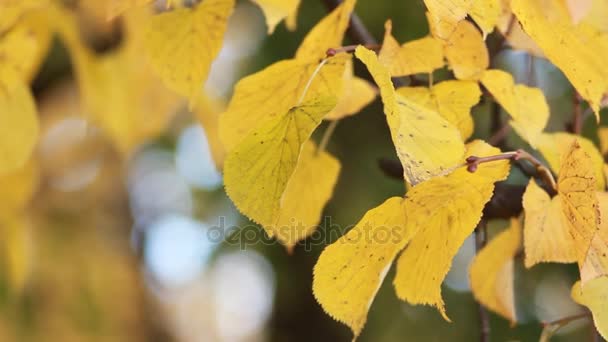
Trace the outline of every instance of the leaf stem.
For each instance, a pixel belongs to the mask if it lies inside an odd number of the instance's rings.
[[[579,314],[566,317],[553,321],[547,322],[542,322],[543,330],[539,341],[549,341],[552,336],[561,328],[571,322],[577,320],[584,318],[589,318],[590,314],[587,312],[585,313]]]
[[[329,124],[325,130],[316,152],[318,154],[322,152],[326,149],[327,145],[337,126],[340,120],[334,120],[329,123]]]
[[[313,72],[308,80],[307,84],[306,84],[298,101],[296,105],[296,107],[300,105],[303,101],[314,79],[317,75],[323,66],[327,63],[328,59],[329,58],[324,58],[317,66]]]
[[[526,151],[519,148],[517,151],[506,152],[498,155],[483,157],[471,156],[466,159],[466,163],[464,164],[469,172],[475,172],[480,164],[490,162],[501,160],[515,160],[513,161],[525,160],[534,166],[538,176],[542,178],[545,184],[553,190],[557,191],[557,184],[550,170],[536,158]]]

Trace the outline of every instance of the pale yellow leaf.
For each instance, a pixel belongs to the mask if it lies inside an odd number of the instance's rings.
[[[10,290],[19,293],[24,287],[31,270],[32,256],[32,249],[29,223],[28,219],[21,214],[9,213],[3,212],[0,216],[0,235],[3,237],[0,240],[0,262],[7,268],[2,270],[8,278]]]
[[[49,4],[49,0],[0,0],[0,32],[5,32],[23,18],[30,10],[43,9]]]
[[[585,151],[591,158],[595,175],[598,190],[603,190],[605,187],[605,180],[603,174],[603,158],[593,143],[589,140],[583,137],[563,132],[558,132],[554,133],[544,133],[540,135],[537,144],[538,149],[549,164],[550,168],[556,173],[560,170],[562,157],[569,151],[569,148],[574,140],[577,139],[579,143]]]
[[[349,24],[350,17],[357,0],[345,0],[328,15],[313,27],[306,36],[296,52],[296,58],[301,59],[316,58],[320,58],[324,56],[329,48],[339,48],[342,44],[344,34]]]
[[[547,58],[563,72],[583,98],[587,100],[596,114],[596,118],[599,122],[599,108],[603,95],[608,89],[608,70],[605,66],[605,55],[597,53],[595,45],[589,42],[590,37],[574,27],[568,19],[561,16],[554,18],[549,17],[545,8],[539,0],[512,0],[511,7],[527,34],[531,36],[540,47]]]
[[[273,237],[274,231],[269,228],[276,222],[281,205],[281,201],[289,180],[295,170],[302,147],[314,130],[321,122],[323,117],[335,106],[337,101],[335,97],[312,99],[294,107],[283,113],[279,113],[253,130],[234,148],[227,155],[224,165],[224,180],[226,192],[241,213],[265,227],[268,234]]]
[[[319,70],[319,60],[315,58],[311,59],[294,59],[280,61],[259,72],[242,79],[237,83],[234,93],[227,109],[220,117],[220,138],[228,152],[233,148],[254,129],[265,122],[285,113],[292,107],[296,105],[304,93],[303,102],[319,96],[334,96],[339,98],[342,91],[342,82],[346,61],[351,58],[348,54],[339,54],[328,59]]]
[[[38,139],[39,126],[35,102],[27,85],[18,80],[14,80],[12,84],[5,84],[3,79],[0,83],[0,175],[17,170],[23,166],[29,158]]]
[[[20,168],[4,174],[0,174],[0,204],[1,212],[6,213],[12,213],[21,211],[27,206],[38,187],[39,181],[39,170],[35,162],[31,160]]]
[[[181,8],[159,14],[151,18],[147,27],[146,52],[153,68],[160,76],[169,88],[193,101],[202,90],[212,63],[221,49],[228,18],[232,13],[234,5],[234,0],[205,0],[191,8]]]
[[[598,136],[600,145],[600,151],[602,155],[605,155],[608,151],[608,127],[603,126],[599,126],[597,132]]]
[[[324,119],[327,120],[338,120],[348,116],[353,115],[359,112],[376,98],[377,94],[377,91],[371,83],[363,79],[354,76],[353,65],[352,60],[347,60],[347,62],[344,74],[342,95],[340,97],[336,106]]]
[[[448,39],[454,32],[458,23],[462,21],[467,15],[467,13],[471,8],[475,0],[423,0],[429,12],[428,18],[429,18],[430,25],[434,27],[434,34],[441,39]]]
[[[397,93],[410,100],[418,104],[438,113],[450,123],[459,129],[463,139],[469,138],[473,132],[474,124],[471,114],[471,108],[479,102],[481,92],[477,83],[471,81],[449,80],[435,84],[432,88],[420,87],[402,87],[397,89]]]
[[[591,240],[581,271],[581,281],[585,283],[594,278],[599,276],[608,275],[608,202],[608,193],[604,192],[597,192],[596,194],[599,206],[600,218],[600,223]]]
[[[474,174],[463,167],[444,177],[435,177],[412,188],[407,194],[405,207],[408,224],[416,227],[417,233],[399,258],[397,265],[397,273],[394,282],[398,297],[412,304],[425,304],[435,306],[446,320],[449,320],[446,314],[441,293],[441,284],[450,268],[453,258],[465,240],[474,230],[481,217],[484,206],[490,199],[494,190],[494,183],[507,177],[510,167],[507,161],[481,164]],[[478,140],[468,144],[467,156],[474,155],[479,157],[499,154],[500,150]]]
[[[525,214],[524,231],[525,266],[529,268],[540,262],[572,263],[577,261],[575,246],[566,223],[561,201],[558,196],[551,198],[534,180],[530,180],[523,197],[523,206]]]
[[[474,0],[469,10],[469,14],[482,30],[483,32],[484,38],[493,31],[495,27],[498,23],[503,10],[502,4],[502,0]]]
[[[436,112],[428,109],[404,97],[396,92],[393,85],[387,68],[383,66],[373,52],[359,45],[356,51],[356,56],[365,64],[379,87],[387,120],[399,158],[404,168],[404,177],[410,184],[414,185],[437,175],[446,173],[461,162],[465,149],[459,130]]]
[[[603,338],[608,339],[608,276],[602,276],[592,280],[583,285],[578,280],[572,287],[571,295],[574,301],[587,307],[591,312],[593,317],[594,325]]]
[[[444,60],[443,43],[439,40],[430,36],[419,39],[400,45],[391,34],[392,24],[390,20],[385,23],[385,34],[383,43],[378,57],[381,63],[387,67],[392,77],[405,76],[420,73],[431,73],[435,70],[444,66]]]
[[[356,338],[360,333],[367,319],[367,313],[394,259],[401,249],[406,245],[413,235],[415,227],[408,224],[403,205],[403,199],[399,197],[392,197],[377,207],[368,211],[353,229],[334,243],[326,247],[320,256],[314,269],[313,292],[317,300],[326,312],[335,319],[348,325],[352,330]]]
[[[315,231],[320,221],[323,209],[331,197],[340,172],[340,162],[330,154],[324,151],[319,151],[313,141],[309,141],[304,144],[295,170],[289,179],[281,200],[279,215],[275,223],[270,228],[276,237],[288,250],[292,250],[298,241],[303,240]]]
[[[598,244],[603,241],[592,241],[598,236],[600,227],[600,216],[598,200],[596,194],[596,186],[595,175],[592,162],[590,157],[575,139],[568,151],[562,159],[558,182],[558,192],[568,229],[573,241],[583,284],[598,276],[608,274],[607,263],[603,259],[598,260],[594,258],[588,260],[589,252],[593,252],[592,243]],[[605,253],[605,249],[599,253]]]
[[[301,0],[251,0],[255,3],[261,8],[265,15],[268,29],[268,34],[272,34],[279,22],[288,17],[294,16],[297,11],[300,1]]]
[[[489,54],[481,33],[477,29],[471,22],[465,21],[461,21],[456,27],[455,31],[448,39],[445,46],[445,54],[448,64],[454,73],[456,78],[464,80],[477,80],[482,77],[483,73],[489,66]]]
[[[482,84],[487,88],[497,102],[508,112],[512,119],[510,124],[517,133],[533,147],[537,145],[537,140],[544,129],[547,123],[549,116],[549,108],[544,95],[541,89],[514,83],[513,77],[508,73],[501,70],[494,69],[485,71],[481,79]]]
[[[491,310],[506,318],[514,324],[516,320],[516,316],[514,294],[514,269],[513,260],[519,249],[521,242],[521,226],[518,218],[512,218],[510,222],[510,227],[503,231],[490,241],[474,258],[470,266],[470,279],[472,292],[476,300]]]

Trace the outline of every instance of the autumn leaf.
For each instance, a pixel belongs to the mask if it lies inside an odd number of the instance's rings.
[[[572,237],[583,284],[596,277],[607,273],[605,258],[600,255],[594,252],[593,240],[598,237],[600,226],[600,217],[598,200],[596,194],[595,176],[591,159],[576,139],[570,147],[569,151],[563,158],[558,181],[558,191],[569,232]],[[596,259],[593,257],[601,257]]]
[[[28,204],[38,187],[39,181],[39,170],[35,162],[30,160],[20,168],[4,174],[0,174],[0,207],[4,213],[14,213],[22,211]]]
[[[265,15],[268,29],[268,34],[272,34],[279,22],[286,18],[291,16],[295,16],[301,0],[251,0],[255,3],[261,8]]]
[[[539,0],[512,0],[511,7],[525,31],[538,45],[549,60],[563,72],[583,98],[587,100],[596,114],[596,118],[599,122],[599,108],[602,97],[608,89],[608,71],[604,66],[605,55],[597,52],[596,47],[587,40],[591,38],[588,34],[574,27],[567,17],[563,16],[546,17],[545,8]]]
[[[443,43],[439,40],[430,36],[408,42],[401,46],[391,34],[392,28],[392,23],[390,20],[385,23],[385,34],[383,43],[378,57],[381,63],[386,66],[393,77],[410,75],[420,73],[431,73],[435,70],[444,66],[444,60]]]
[[[340,171],[340,162],[325,151],[320,151],[311,140],[304,144],[295,169],[289,180],[281,198],[279,214],[276,220],[270,227],[276,237],[288,250],[292,250],[297,242],[306,238],[316,230],[321,218],[322,210],[330,199]]]
[[[401,249],[408,243],[414,232],[415,227],[408,224],[403,205],[403,199],[399,197],[391,197],[382,204],[368,211],[358,223],[346,234],[332,244],[326,247],[320,256],[314,268],[313,291],[315,297],[327,313],[335,319],[348,325],[354,333],[355,338],[360,334],[367,319],[367,313],[394,259]]]
[[[538,88],[529,87],[519,84],[514,84],[513,78],[509,73],[495,69],[486,71],[481,78],[481,82],[493,96],[496,101],[508,112],[512,119],[509,124],[532,146],[535,147],[538,139],[546,126],[549,116],[549,108],[542,90]]]
[[[327,120],[339,120],[345,117],[356,114],[373,101],[377,95],[377,91],[371,83],[354,75],[352,59],[347,59],[343,80],[343,87],[342,94],[336,106],[324,119]]]
[[[477,80],[481,78],[484,72],[489,67],[489,53],[480,32],[475,27],[471,22],[465,21],[461,21],[456,27],[453,34],[450,35],[445,45],[445,55],[449,65],[457,79],[466,80]]]
[[[429,22],[434,28],[434,34],[441,39],[448,39],[454,32],[458,23],[465,18],[472,5],[476,1],[472,0],[423,0],[429,12]]]
[[[577,281],[573,286],[571,291],[571,295],[574,301],[589,308],[593,316],[594,326],[603,338],[608,338],[608,276],[601,276],[590,281],[586,284],[583,285],[581,281]]]
[[[318,59],[295,59],[280,61],[259,72],[244,78],[236,84],[234,93],[226,111],[220,117],[220,138],[228,151],[232,150],[236,145],[254,129],[265,122],[285,113],[298,102],[304,92],[304,102],[319,96],[332,96],[339,97],[342,91],[342,82],[346,60],[352,57],[346,54],[339,54],[330,58],[320,66]]]
[[[592,142],[584,137],[562,132],[554,133],[542,133],[537,140],[537,147],[549,164],[552,170],[556,173],[560,170],[562,158],[568,151],[574,140],[577,140],[583,149],[591,158],[595,175],[597,190],[603,190],[606,184],[603,173],[603,157]]]
[[[486,0],[482,1],[476,0],[478,1],[473,1],[469,10],[468,13],[479,26],[482,29],[484,38],[490,33],[492,32],[497,25],[500,19],[500,17],[503,11],[503,0]]]
[[[302,147],[314,130],[321,122],[323,117],[335,106],[337,101],[335,97],[327,97],[307,101],[269,119],[252,131],[235,147],[229,153],[224,164],[224,180],[226,192],[237,207],[239,211],[254,221],[264,226],[268,235],[274,236],[274,231],[270,228],[276,221],[280,208],[283,195],[290,179],[295,170]]]
[[[0,260],[3,261],[3,273],[8,279],[10,290],[19,293],[25,286],[29,274],[31,270],[32,256],[32,251],[30,226],[30,222],[23,214],[3,212],[0,216],[0,233],[3,237],[0,241]]]
[[[428,109],[396,93],[387,68],[383,66],[373,52],[359,45],[356,50],[356,55],[367,67],[379,87],[387,120],[398,155],[404,168],[404,177],[410,184],[414,185],[437,175],[446,173],[460,162],[464,153],[464,144],[458,129],[436,112]]]
[[[211,64],[221,49],[228,18],[232,13],[234,5],[234,0],[206,0],[191,8],[180,8],[154,16],[150,20],[147,28],[146,51],[153,68],[169,88],[193,101],[202,90],[210,69]]]
[[[348,27],[350,17],[357,0],[345,0],[328,15],[325,17],[310,30],[296,52],[296,59],[320,58],[325,56],[327,50],[331,48],[336,48],[341,46],[345,31]]]
[[[407,194],[405,207],[409,225],[415,226],[418,232],[401,255],[397,263],[397,271],[394,284],[398,297],[412,304],[425,304],[435,306],[446,320],[449,320],[446,314],[441,293],[441,284],[450,268],[453,258],[464,241],[473,231],[481,217],[484,206],[492,196],[495,182],[505,179],[509,172],[509,163],[503,160],[493,163],[481,164],[475,173],[471,173],[465,168],[459,168],[447,176],[433,178],[413,187]],[[501,151],[477,139],[467,145],[467,155],[483,156],[494,155]]]
[[[510,227],[503,231],[490,241],[474,258],[470,267],[470,279],[472,292],[477,301],[478,301],[491,310],[506,318],[514,324],[516,320],[516,316],[514,294],[514,267],[513,260],[519,249],[521,241],[521,226],[517,218],[512,218],[510,222]]]
[[[458,128],[463,139],[469,138],[473,132],[474,126],[473,120],[471,114],[471,108],[479,102],[481,92],[477,83],[471,81],[449,80],[434,84],[431,88],[421,87],[402,87],[397,89],[397,93],[410,100],[430,110],[438,113],[451,124]]]
[[[576,252],[562,208],[562,202],[558,196],[551,198],[534,180],[530,180],[523,197],[523,207],[525,212],[524,231],[525,266],[529,268],[540,262],[546,262],[569,263],[576,262]]]
[[[0,81],[0,128],[0,175],[16,170],[22,167],[30,157],[38,138],[39,126],[35,102],[27,85],[20,81],[16,81],[12,84],[6,84]]]

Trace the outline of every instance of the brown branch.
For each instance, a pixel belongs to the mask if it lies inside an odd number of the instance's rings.
[[[478,302],[478,311],[480,322],[480,342],[489,342],[490,338],[490,328],[489,313],[482,304]],[[485,219],[482,219],[479,223],[475,229],[475,238],[476,254],[478,254],[485,246],[487,242],[487,223]]]

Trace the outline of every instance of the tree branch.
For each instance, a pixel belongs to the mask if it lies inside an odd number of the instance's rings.
[[[485,308],[482,304],[478,302],[478,310],[480,322],[480,342],[489,342],[490,338],[490,329],[489,314]],[[475,237],[476,255],[480,252],[482,248],[484,248],[487,242],[487,225],[486,220],[482,218],[475,230]]]
[[[350,24],[348,29],[348,33],[354,43],[358,44],[369,45],[377,45],[378,42],[365,26],[359,17],[354,13],[351,15]],[[343,1],[339,0],[323,0],[324,3],[329,12],[334,9]]]

